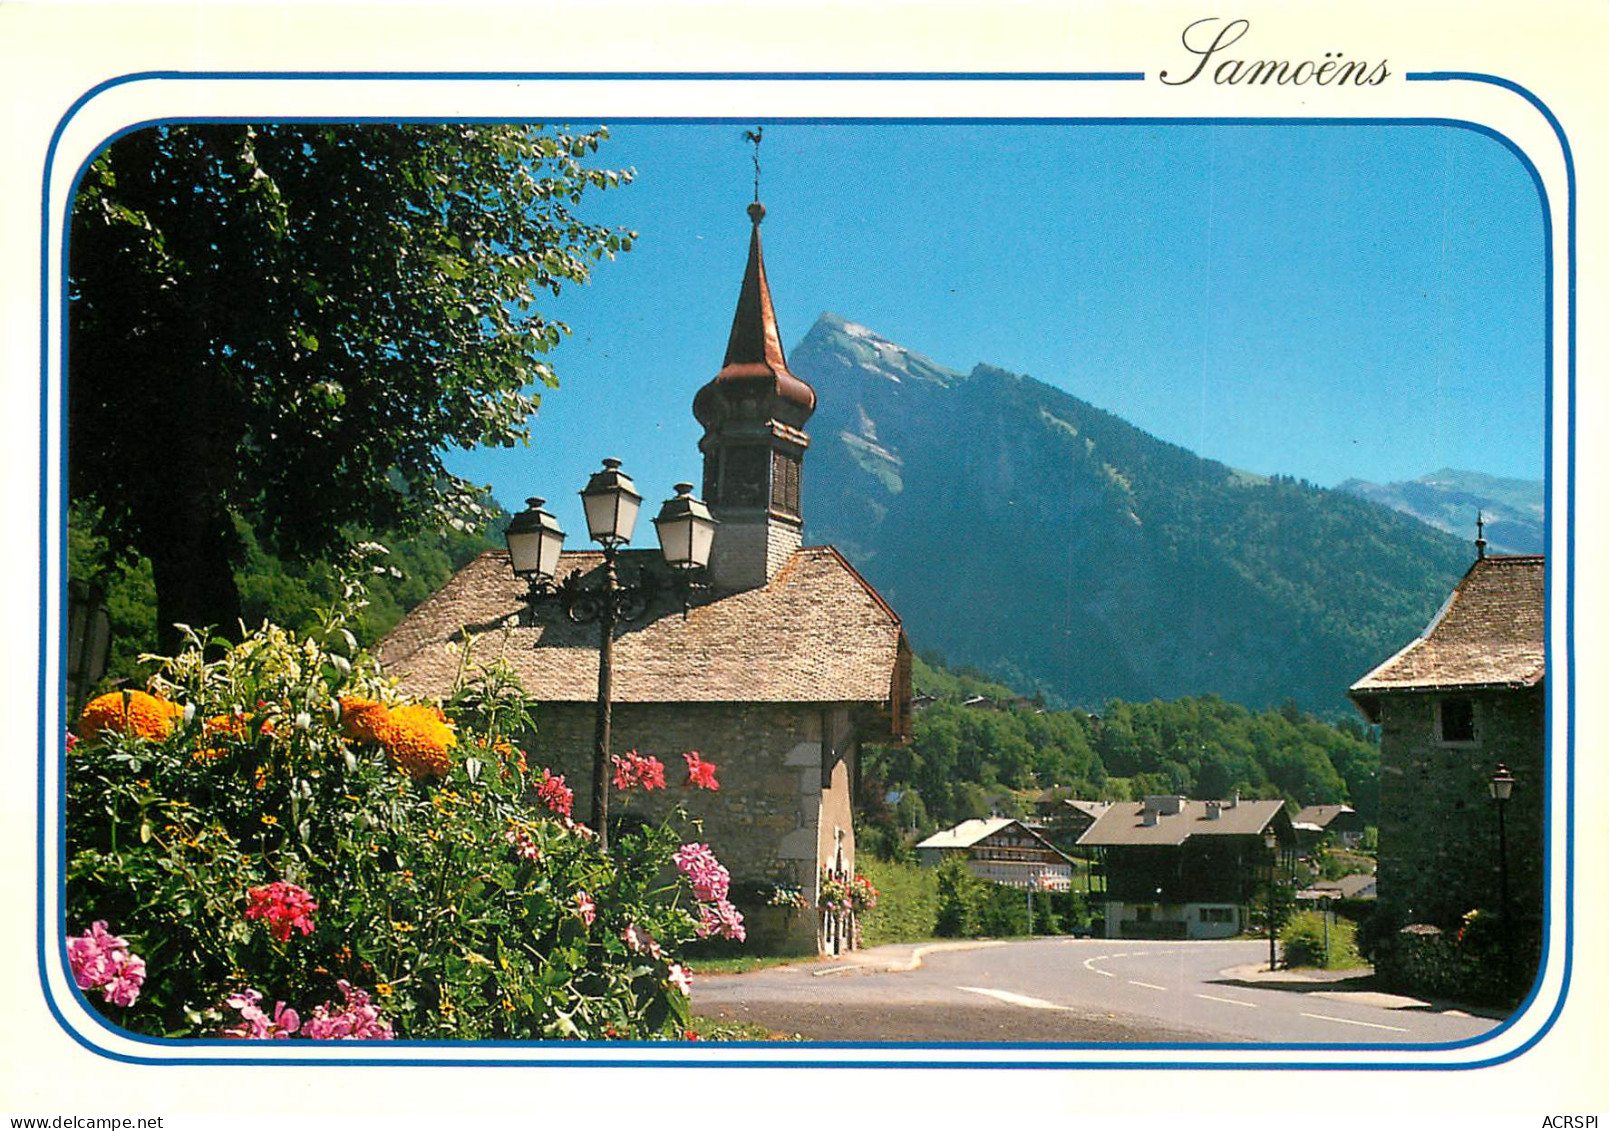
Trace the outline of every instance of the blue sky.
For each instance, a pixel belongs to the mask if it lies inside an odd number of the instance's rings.
[[[1031,125],[766,124],[762,153],[767,265],[785,345],[790,348],[829,309],[956,370],[984,362],[1050,382],[1163,438],[1241,469],[1299,476],[1327,486],[1351,476],[1380,481],[1411,478],[1445,466],[1541,479],[1544,441],[1544,254],[1540,200],[1520,160],[1489,136],[1447,126]],[[638,247],[544,308],[576,331],[551,357],[562,386],[545,394],[529,448],[452,454],[448,465],[517,510],[526,494],[545,495],[578,547],[586,538],[575,494],[603,455],[619,456],[653,507],[679,479],[700,479],[691,397],[719,369],[744,264],[753,172],[741,125],[614,124],[598,163],[637,170],[635,184],[588,199],[589,217],[639,230]]]

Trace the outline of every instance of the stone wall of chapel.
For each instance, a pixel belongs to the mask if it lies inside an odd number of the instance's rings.
[[[1378,897],[1409,911],[1409,920],[1451,927],[1470,909],[1500,910],[1498,817],[1488,784],[1499,762],[1505,763],[1517,780],[1504,814],[1510,894],[1515,916],[1536,922],[1541,916],[1544,878],[1544,691],[1540,688],[1474,693],[1475,737],[1471,743],[1439,743],[1435,726],[1436,695],[1424,693],[1381,696],[1381,780]]]
[[[612,712],[611,750],[651,754],[666,765],[667,791],[613,793],[610,812],[657,820],[676,802],[703,825],[702,836],[733,875],[734,901],[742,909],[756,950],[815,951],[819,945],[815,912],[806,909],[789,915],[766,906],[761,897],[773,883],[795,884],[813,901],[818,868],[832,860],[836,829],[843,829],[846,857],[853,864],[853,831],[850,792],[855,744],[849,711],[840,705],[757,704],[620,704]],[[595,712],[592,704],[546,704],[536,714],[538,729],[527,745],[534,767],[548,766],[575,790],[575,816],[584,821],[591,805],[591,763]],[[693,749],[718,766],[719,792],[680,789],[686,771],[681,753]],[[825,727],[833,735],[824,788],[822,733]]]

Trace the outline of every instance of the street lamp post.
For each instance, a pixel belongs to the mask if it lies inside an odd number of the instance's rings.
[[[1496,805],[1498,824],[1500,895],[1500,912],[1503,929],[1505,960],[1505,971],[1508,982],[1512,987],[1514,975],[1514,950],[1515,932],[1511,917],[1511,911],[1507,859],[1505,809],[1512,792],[1515,780],[1504,763],[1500,762],[1489,783],[1489,792]]]
[[[1026,887],[1027,891],[1027,933],[1029,938],[1033,938],[1033,892],[1038,879],[1038,873],[1030,873]]]
[[[1268,880],[1267,926],[1269,949],[1269,971],[1275,970],[1277,965],[1275,919],[1275,888],[1276,884],[1278,839],[1273,830],[1269,828],[1264,835],[1264,843],[1269,853]]]
[[[529,498],[527,509],[512,519],[506,537],[513,573],[529,582],[529,601],[556,597],[574,622],[598,621],[599,626],[599,659],[592,767],[591,823],[604,850],[608,848],[608,807],[612,704],[612,639],[619,621],[634,619],[645,611],[658,588],[653,574],[644,570],[629,578],[621,576],[617,562],[618,550],[630,542],[643,499],[630,477],[620,470],[619,459],[603,459],[603,469],[592,474],[581,495],[590,537],[603,548],[604,563],[596,583],[584,586],[574,571],[558,585],[553,584],[564,534],[556,519],[542,509],[543,498]],[[691,484],[677,484],[677,496],[665,502],[655,522],[664,556],[683,596],[684,616],[694,591],[706,588],[697,578],[708,562],[715,522],[704,503],[691,496]]]

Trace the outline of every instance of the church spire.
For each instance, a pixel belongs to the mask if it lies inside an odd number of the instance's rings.
[[[803,410],[798,425],[814,410],[815,391],[788,370],[765,269],[760,227],[765,215],[765,207],[757,200],[747,208],[752,224],[747,263],[722,367],[714,380],[718,383],[757,381],[771,383],[774,394]]]
[[[802,515],[801,496],[802,460],[810,439],[802,428],[817,404],[814,390],[788,370],[766,273],[760,231],[765,208],[757,199],[747,207],[752,226],[746,267],[721,370],[695,394],[692,411],[705,430],[699,446],[704,455],[703,498],[721,524],[712,555],[711,570],[716,586],[737,590],[765,584],[801,544]]]

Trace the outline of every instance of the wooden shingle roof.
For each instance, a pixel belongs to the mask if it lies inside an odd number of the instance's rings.
[[[1352,685],[1349,695],[1366,709],[1379,693],[1449,689],[1518,688],[1536,686],[1545,675],[1545,558],[1530,556],[1490,556],[1477,560],[1421,635]]]
[[[1140,845],[1176,846],[1195,836],[1257,836],[1272,823],[1277,832],[1288,834],[1289,824],[1283,813],[1284,803],[1279,800],[1240,800],[1236,803],[1212,801],[1217,817],[1208,815],[1209,802],[1202,800],[1181,800],[1179,813],[1160,813],[1153,824],[1145,824],[1146,802],[1116,802],[1076,842],[1081,846],[1117,846]]]
[[[799,549],[766,586],[720,596],[691,608],[684,620],[680,602],[663,592],[645,616],[620,626],[613,647],[613,700],[617,703],[816,702],[862,703],[890,709],[896,734],[908,718],[909,653],[898,617],[833,548]],[[525,583],[512,576],[506,551],[485,551],[406,616],[375,648],[382,666],[410,695],[445,697],[459,671],[465,637],[474,637],[473,655],[481,661],[500,656],[513,666],[528,694],[543,702],[593,702],[597,693],[598,625],[572,623],[553,600],[527,606]],[[603,559],[598,551],[561,554],[556,578],[599,570]],[[665,571],[660,553],[644,549],[618,555],[624,576],[642,568]]]
[[[1297,812],[1292,819],[1294,825],[1311,825],[1325,830],[1333,822],[1344,814],[1350,814],[1356,812],[1352,807],[1342,804],[1320,804],[1306,806]]]

